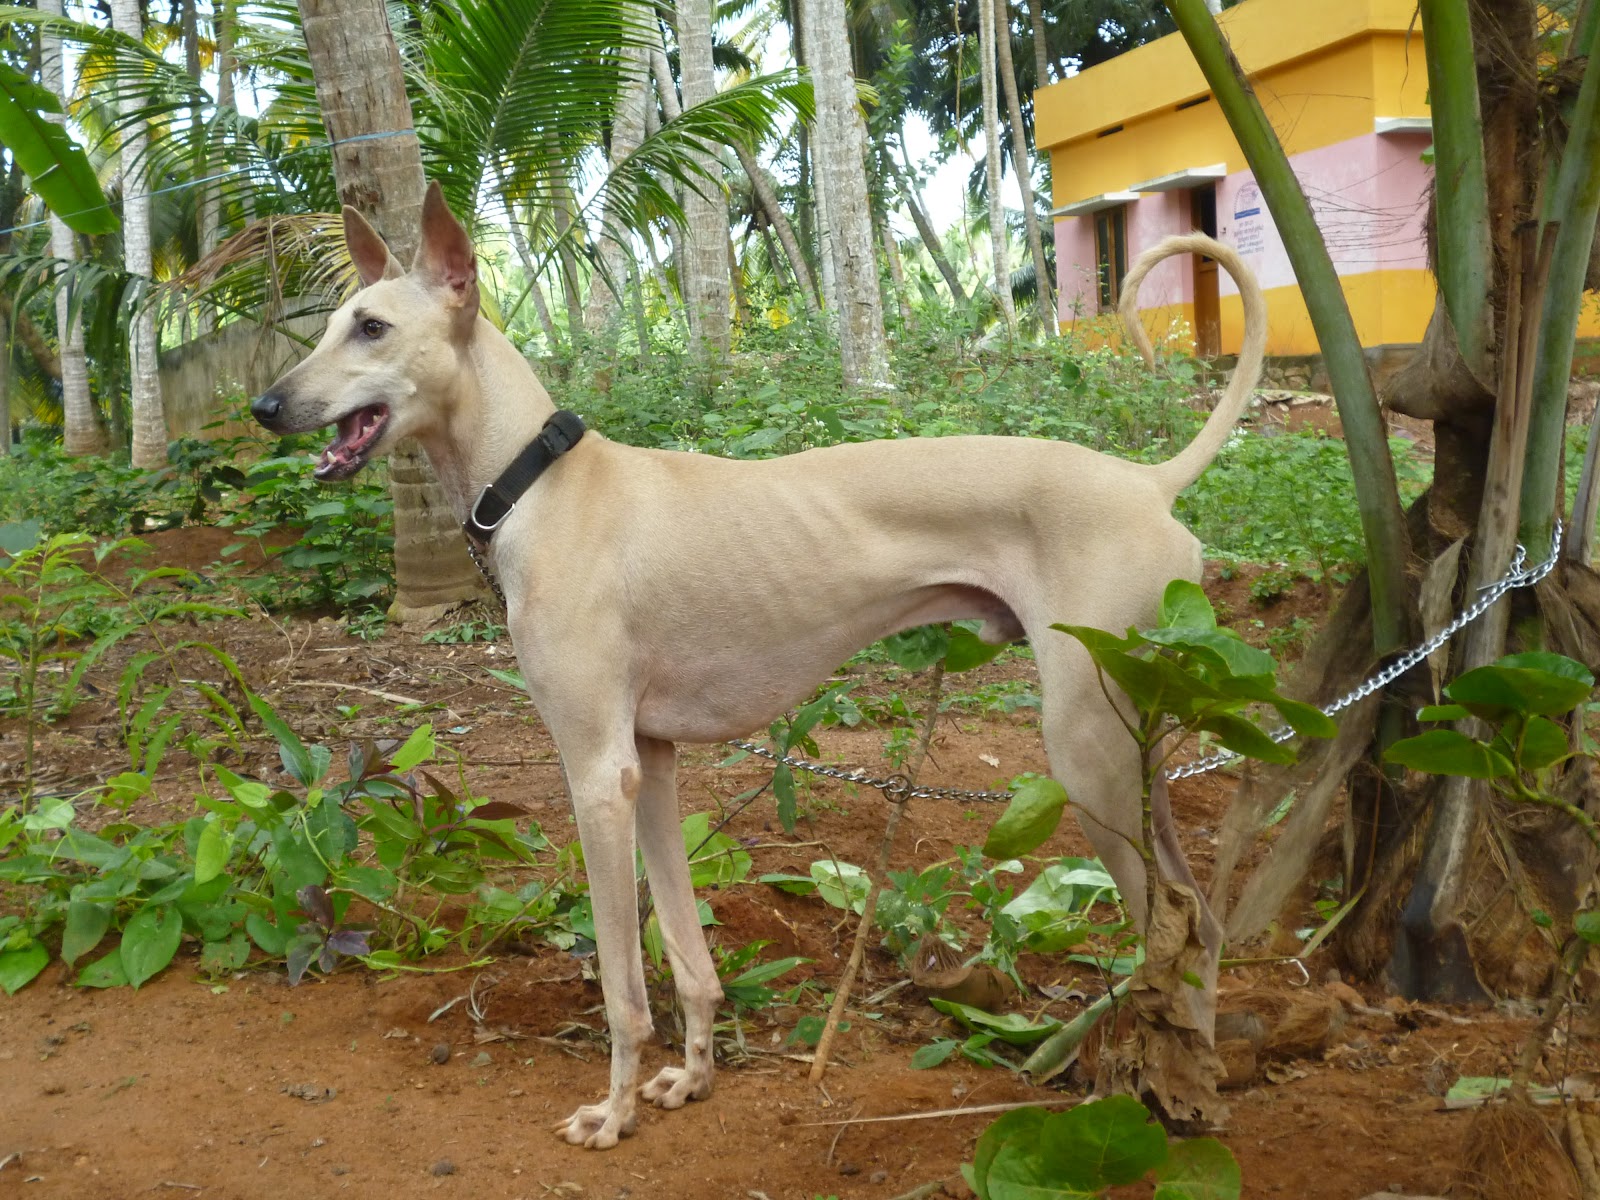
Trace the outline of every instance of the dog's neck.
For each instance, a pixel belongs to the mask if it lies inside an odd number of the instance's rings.
[[[494,480],[535,437],[556,409],[529,363],[508,339],[480,315],[471,341],[462,353],[462,370],[457,376],[452,395],[446,398],[447,421],[442,429],[419,437],[458,520],[464,521],[483,488]]]

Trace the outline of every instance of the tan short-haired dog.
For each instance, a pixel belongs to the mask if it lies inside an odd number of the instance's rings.
[[[1043,687],[1043,735],[1051,766],[1136,919],[1143,921],[1145,866],[1137,850],[1141,809],[1137,753],[1079,644],[1048,626],[1065,621],[1117,631],[1153,621],[1166,583],[1201,576],[1200,543],[1170,514],[1174,498],[1210,464],[1242,412],[1261,371],[1267,317],[1257,282],[1232,250],[1199,235],[1168,239],[1139,258],[1123,286],[1130,336],[1150,356],[1134,303],[1140,280],[1163,257],[1201,253],[1218,259],[1238,283],[1245,313],[1245,345],[1228,391],[1193,443],[1165,464],[1138,465],[1065,443],[1014,437],[957,437],[846,444],[759,462],[622,446],[591,432],[549,465],[494,529],[487,556],[508,600],[508,625],[530,695],[559,748],[574,805],[590,882],[612,1047],[609,1094],[557,1127],[569,1142],[604,1149],[634,1130],[639,1051],[651,1030],[641,959],[634,873],[635,845],[641,848],[686,1021],[686,1065],[663,1068],[641,1091],[663,1109],[708,1096],[713,1087],[712,1028],[721,988],[700,929],[679,827],[674,744],[742,737],[808,696],[854,651],[891,633],[929,622],[978,617],[986,641],[1031,638]],[[338,427],[316,471],[324,479],[345,479],[406,436],[421,441],[457,514],[465,523],[487,486],[540,435],[555,409],[527,361],[480,312],[475,250],[434,184],[425,199],[420,250],[407,272],[356,210],[344,209],[345,237],[363,287],[332,315],[318,348],[252,404],[254,415],[275,433]],[[1159,849],[1163,875],[1192,879],[1169,827]]]

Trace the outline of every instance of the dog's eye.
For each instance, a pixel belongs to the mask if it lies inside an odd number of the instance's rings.
[[[361,333],[368,339],[377,339],[385,332],[388,327],[386,323],[376,318],[370,318],[361,323]]]

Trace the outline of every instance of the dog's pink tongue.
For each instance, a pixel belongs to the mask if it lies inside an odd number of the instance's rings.
[[[319,474],[351,462],[354,452],[353,444],[359,439],[363,430],[363,417],[368,414],[368,410],[359,410],[340,419],[337,423],[337,437],[323,452],[316,469]]]

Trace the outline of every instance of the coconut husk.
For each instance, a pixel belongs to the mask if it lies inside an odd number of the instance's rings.
[[[1011,979],[990,964],[964,964],[958,951],[934,934],[926,934],[918,941],[909,960],[908,975],[911,982],[931,996],[992,1012],[1002,1012],[1017,991]]]
[[[1255,1043],[1246,1037],[1224,1040],[1219,1040],[1216,1045],[1216,1053],[1222,1064],[1223,1073],[1219,1085],[1223,1089],[1243,1088],[1254,1082],[1257,1072],[1257,1052]]]
[[[1218,1029],[1244,1029],[1252,1015],[1262,1028],[1256,1043],[1257,1054],[1263,1061],[1287,1061],[1306,1058],[1319,1058],[1340,1039],[1346,1023],[1346,1012],[1338,998],[1322,990],[1302,989],[1290,991],[1261,988],[1246,988],[1228,992],[1221,1002],[1226,1008],[1218,1014]]]
[[[1461,1200],[1584,1200],[1575,1168],[1545,1119],[1525,1100],[1511,1100],[1486,1106],[1475,1113],[1464,1137],[1460,1160],[1449,1194],[1456,1200]]]

